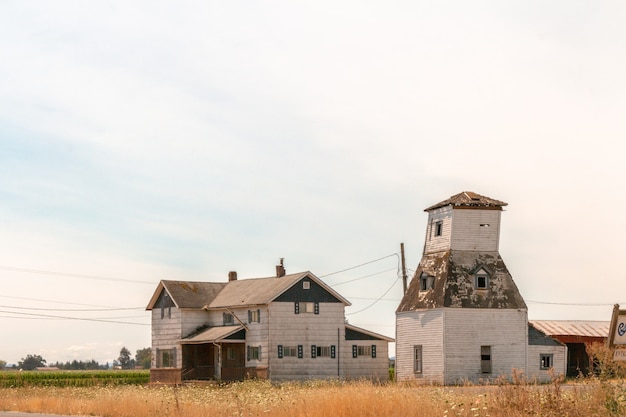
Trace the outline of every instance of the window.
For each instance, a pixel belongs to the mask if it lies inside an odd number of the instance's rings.
[[[355,358],[362,356],[367,356],[372,358],[376,358],[376,345],[368,345],[364,346],[356,345],[352,345],[352,357]]]
[[[475,288],[478,289],[487,289],[489,286],[489,274],[483,269],[485,268],[481,268],[474,274],[475,284]]]
[[[442,235],[443,223],[442,221],[437,221],[435,224],[435,236],[437,237]]]
[[[176,360],[175,355],[176,349],[175,348],[171,349],[157,349],[157,368],[172,368],[176,366]]]
[[[248,322],[251,323],[259,323],[260,321],[260,310],[258,309],[256,310],[248,310]]]
[[[320,346],[312,345],[311,348],[311,356],[312,358],[321,357],[326,357],[335,358],[336,354],[336,352],[335,345],[327,346]]]
[[[232,314],[228,313],[223,313],[223,323],[225,326],[228,325],[233,325],[234,323],[234,317]]]
[[[289,357],[295,357],[302,358],[302,345],[294,346],[288,346],[278,345],[278,358]]]
[[[424,273],[420,276],[420,291],[425,291],[429,290],[433,288],[434,281],[434,277],[428,275]]]
[[[319,303],[317,302],[296,302],[295,305],[295,314],[308,313],[319,314]]]
[[[481,346],[481,372],[484,373],[491,373],[492,371],[491,352],[491,346]]]
[[[543,370],[547,370],[552,368],[553,366],[553,354],[541,354],[540,357],[540,369]]]
[[[161,319],[162,319],[166,318],[171,319],[171,307],[161,307]]]
[[[310,288],[310,281],[303,281],[303,289],[305,290],[309,290]]]
[[[423,373],[422,372],[422,345],[415,345],[414,348],[414,373],[419,374]]]
[[[248,361],[253,360],[261,360],[261,347],[259,346],[247,346],[247,359]]]

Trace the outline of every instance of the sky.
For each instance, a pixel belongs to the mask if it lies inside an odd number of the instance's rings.
[[[90,359],[111,363],[125,346],[133,352],[150,345],[150,313],[144,310],[160,279],[227,282],[228,271],[236,270],[240,279],[272,276],[281,257],[288,273],[311,271],[352,302],[346,316],[350,323],[395,338],[395,310],[401,298],[400,246],[403,242],[409,276],[417,267],[422,253],[427,215],[423,209],[462,191],[472,191],[509,203],[502,215],[500,252],[528,306],[529,319],[609,321],[613,304],[626,304],[626,277],[620,266],[626,244],[626,121],[626,4],[622,1],[314,1],[223,2],[207,1],[1,1],[0,13],[0,359],[14,364],[29,354],[39,354],[49,362]]]

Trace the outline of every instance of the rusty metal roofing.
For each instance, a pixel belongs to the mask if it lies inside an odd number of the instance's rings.
[[[426,212],[450,205],[456,208],[481,208],[502,210],[502,207],[507,205],[507,203],[469,191],[464,191],[425,209]]]
[[[609,333],[610,321],[583,321],[575,320],[571,321],[551,320],[530,320],[529,322],[531,325],[549,336],[577,336],[584,337],[607,338]]]

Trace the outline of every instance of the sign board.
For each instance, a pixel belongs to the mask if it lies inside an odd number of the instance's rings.
[[[626,361],[626,349],[619,349],[615,350],[613,359],[616,361]]]
[[[610,326],[609,331],[609,348],[617,345],[626,345],[626,310],[620,310],[618,304],[615,304],[614,307]]]

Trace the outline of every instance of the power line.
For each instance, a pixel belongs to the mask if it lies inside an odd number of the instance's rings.
[[[0,310],[0,313],[10,314],[21,315],[32,317],[38,317],[60,319],[68,320],[89,321],[100,322],[120,324],[150,326],[150,324],[142,323],[128,322],[113,320],[93,318],[74,317],[60,316],[43,314],[27,313],[10,311]]]
[[[137,310],[142,310],[146,308],[144,307],[119,308],[109,308],[87,309],[66,309],[44,308],[20,307],[16,306],[12,306],[0,305],[0,308],[6,308],[23,310],[46,311],[52,311],[75,312],[93,312],[114,311]]]
[[[362,309],[355,312],[349,313],[345,313],[346,316],[356,314],[366,310],[372,307],[373,306],[383,298],[393,287],[401,278],[399,275],[396,279],[388,289],[377,299],[372,303],[366,307]]]
[[[529,303],[540,304],[552,305],[575,306],[593,306],[612,306],[616,303],[578,303],[556,302],[544,301],[524,300]],[[623,303],[619,303],[617,304],[621,304]]]
[[[396,268],[392,268],[390,269],[389,269],[371,274],[357,278],[346,281],[340,282],[332,285],[333,287],[336,286],[341,285],[352,282],[371,277],[377,275],[387,272],[391,271],[396,270]]]
[[[102,276],[90,275],[82,274],[66,273],[54,271],[23,268],[14,267],[6,266],[0,266],[0,270],[13,271],[13,272],[28,273],[47,275],[58,276],[64,276],[76,278],[83,278],[87,279],[109,281],[142,284],[155,285],[154,282],[139,280],[126,279]]]
[[[351,267],[338,271],[323,275],[320,275],[319,278],[322,278],[337,274],[344,272],[361,267],[366,265],[380,261],[393,256],[399,257],[398,253],[394,253],[371,261],[370,261]]]

